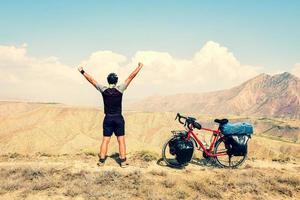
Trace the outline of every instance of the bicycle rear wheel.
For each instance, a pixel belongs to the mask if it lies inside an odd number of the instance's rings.
[[[214,154],[220,154],[224,153],[227,155],[217,156],[215,157],[215,161],[218,166],[224,168],[236,168],[242,165],[246,159],[247,157],[247,152],[246,154],[242,156],[238,156],[228,155],[227,153],[227,149],[225,145],[225,141],[224,138],[221,138],[216,142],[214,150]]]

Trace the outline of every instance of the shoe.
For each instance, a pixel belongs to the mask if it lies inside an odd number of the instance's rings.
[[[104,166],[107,156],[103,159],[101,157],[99,153],[98,156],[99,160],[97,164],[99,166]]]
[[[105,162],[106,161],[102,162],[99,160],[97,164],[97,166],[101,166],[99,167],[104,166]]]
[[[128,163],[126,158],[123,159],[119,158],[119,164],[121,168],[125,168],[129,166],[129,163]]]

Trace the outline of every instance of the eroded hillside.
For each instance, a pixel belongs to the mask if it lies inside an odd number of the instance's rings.
[[[94,108],[78,107],[73,107],[57,104],[49,104],[6,102],[1,102],[0,107],[0,146],[1,154],[11,153],[14,152],[24,154],[33,154],[38,152],[42,152],[54,154],[89,152],[97,152],[102,134],[102,121],[104,116],[102,111]],[[164,112],[160,113],[134,112],[125,112],[127,143],[128,151],[145,150],[160,152],[161,147],[167,138],[171,136],[170,130],[178,130],[184,127],[174,120],[175,113]],[[247,121],[254,124],[255,135],[251,141],[249,146],[270,146],[275,155],[282,155],[282,149],[289,149],[292,155],[297,155],[299,152],[299,120],[292,119],[268,118],[261,118],[249,117],[245,118],[229,116],[230,121]],[[217,125],[213,121],[214,117],[206,115],[198,115],[197,118],[203,126],[217,129]],[[209,135],[202,131],[197,131],[200,138],[205,138],[209,142]],[[113,138],[110,151],[117,151],[116,142]],[[277,145],[278,141],[286,141],[283,146],[281,143]],[[257,152],[252,153],[257,155]]]

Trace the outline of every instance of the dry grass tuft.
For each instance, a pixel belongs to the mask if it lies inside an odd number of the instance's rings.
[[[187,191],[180,190],[176,190],[174,196],[175,194],[175,199],[185,199],[189,197],[190,196],[189,193],[185,192]]]
[[[11,158],[20,158],[23,156],[21,154],[17,153],[12,153],[8,154],[8,157]]]
[[[52,180],[46,179],[41,179],[43,180],[39,180],[33,181],[32,190],[37,191],[41,191],[46,190],[52,188],[58,188],[62,185],[61,184]]]
[[[149,173],[155,176],[167,177],[165,176],[167,176],[167,172],[162,170],[158,171],[160,170],[151,170]]]
[[[167,179],[163,181],[162,180],[162,185],[166,188],[172,188],[176,185],[176,181],[175,181],[172,179]]]
[[[146,151],[148,150],[142,150],[144,151],[139,151],[135,153],[134,154],[132,157],[134,159],[141,160],[146,162],[150,162],[153,161],[158,160],[159,156],[156,152]]]
[[[5,183],[1,184],[1,185],[0,189],[1,187],[0,193],[3,194],[7,192],[12,192],[17,190],[21,188],[22,186],[20,182],[13,180],[9,179],[11,180],[7,180]]]
[[[218,190],[214,185],[210,184],[208,179],[204,180],[198,181],[194,181],[188,182],[188,186],[193,190],[198,193],[210,198],[217,199],[221,199],[222,197]]]
[[[38,157],[50,157],[55,156],[48,153],[42,152],[41,152],[37,152],[35,155]]]
[[[288,176],[284,177],[277,177],[276,179],[279,183],[284,184],[300,189],[300,182],[299,178]]]
[[[111,171],[104,171],[101,175],[96,177],[95,179],[95,183],[98,184],[102,185],[109,184],[116,182],[117,182],[122,175],[118,172],[113,170]]]
[[[40,178],[45,176],[45,172],[44,171],[40,169],[26,168],[22,170],[22,177],[26,180],[32,180]]]
[[[90,156],[95,157],[99,154],[98,153],[96,150],[90,149],[85,149],[81,150],[82,152],[85,156]]]

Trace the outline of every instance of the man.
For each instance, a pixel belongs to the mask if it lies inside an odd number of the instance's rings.
[[[107,77],[108,87],[104,86],[100,84],[88,74],[84,71],[82,67],[78,68],[79,72],[102,94],[104,105],[104,109],[105,117],[103,121],[103,138],[102,143],[100,149],[98,166],[103,166],[107,157],[108,144],[113,133],[117,136],[119,147],[119,162],[121,167],[125,167],[129,164],[126,161],[126,156],[125,133],[125,123],[124,119],[122,115],[122,99],[123,93],[131,82],[141,69],[144,65],[142,63],[138,63],[138,66],[130,75],[125,81],[124,83],[117,86],[118,76],[114,73],[110,73]]]

